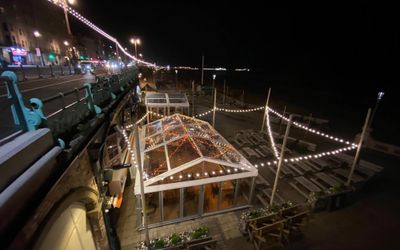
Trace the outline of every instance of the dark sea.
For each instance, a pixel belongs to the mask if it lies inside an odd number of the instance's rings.
[[[328,119],[330,133],[350,139],[354,139],[355,134],[360,133],[364,123],[368,108],[374,109],[377,102],[377,92],[382,91],[386,92],[378,105],[372,124],[372,137],[391,144],[400,145],[400,110],[400,94],[397,84],[389,81],[333,80],[301,80],[270,76],[262,72],[205,71],[204,76],[204,84],[212,86],[212,74],[216,75],[215,83],[218,91],[222,91],[224,79],[231,95],[239,99],[244,90],[244,102],[260,105],[265,105],[268,88],[272,88],[270,103],[271,107],[282,112],[285,105],[287,112],[307,115],[312,114],[313,117]],[[179,81],[185,81],[189,85],[190,80],[194,80],[196,84],[200,84],[200,71],[180,71],[178,75]]]

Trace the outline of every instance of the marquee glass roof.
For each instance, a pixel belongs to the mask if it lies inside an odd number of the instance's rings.
[[[142,164],[144,171],[144,179],[145,189],[150,186],[181,183],[190,181],[212,179],[209,183],[219,181],[217,177],[222,177],[232,179],[241,178],[240,173],[248,173],[244,176],[257,176],[257,169],[249,162],[207,122],[196,119],[179,114],[175,114],[147,124],[142,128],[140,142],[141,144]]]

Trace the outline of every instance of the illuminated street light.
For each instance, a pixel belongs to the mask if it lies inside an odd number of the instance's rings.
[[[135,51],[135,55],[136,59],[138,57],[137,52],[137,45],[140,45],[141,44],[140,39],[136,38],[131,38],[130,41],[130,43],[134,45]]]
[[[139,52],[139,57],[143,58],[142,57],[144,56],[140,53]]]
[[[33,33],[34,36],[36,40],[36,44],[37,48],[40,52],[40,60],[42,64],[43,67],[45,64],[43,57],[42,50],[41,52],[40,46],[40,42],[38,38],[42,36],[40,32],[38,30],[34,30]]]
[[[35,30],[33,33],[36,38],[41,37],[41,33],[39,31]]]
[[[68,0],[68,3],[72,5],[75,3],[75,0]]]
[[[69,42],[67,41],[65,41],[63,42],[65,46],[69,46]]]
[[[380,102],[384,95],[384,92],[378,92],[377,100],[371,116],[371,118],[368,125],[368,128],[369,130],[372,125],[374,118]]]

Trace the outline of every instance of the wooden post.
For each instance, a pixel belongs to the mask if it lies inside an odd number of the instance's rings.
[[[214,92],[214,98],[213,113],[213,118],[212,125],[215,129],[215,121],[216,105],[216,98],[217,92],[215,87]]]
[[[287,138],[289,134],[291,124],[293,115],[291,115],[290,114],[289,119],[286,129],[285,136],[283,140],[283,143],[281,148],[281,152],[277,168],[274,184],[271,195],[270,205],[271,205],[272,207],[275,194],[276,191],[279,178],[280,171],[283,159],[284,159],[284,155],[287,139]]]
[[[192,116],[194,116],[195,108],[195,83],[196,82],[192,81]]]
[[[141,159],[139,136],[138,126],[139,125],[135,124],[134,131],[134,136],[136,153],[137,167],[139,172],[140,186],[141,200],[142,206],[143,220],[143,224],[145,232],[145,242],[148,247],[149,245],[149,234],[147,220],[147,215],[145,199],[144,186],[143,177],[143,173]]]
[[[365,134],[368,128],[369,120],[371,112],[371,108],[369,108],[367,114],[366,119],[364,124],[362,133],[361,134],[360,141],[359,141],[355,157],[354,158],[351,168],[346,185],[347,186],[349,186],[351,182],[352,177],[355,169],[355,167],[358,162],[359,156],[364,138],[365,136]]]
[[[284,118],[280,118],[279,127],[279,136],[281,133],[281,127],[283,119]],[[284,106],[283,116],[285,116],[286,110],[286,106]]]
[[[262,123],[261,130],[262,132],[264,129],[265,123],[268,110],[269,98],[270,98],[271,88],[269,88],[267,96],[267,98],[265,106],[265,110]]]
[[[223,98],[222,103],[225,104],[225,99],[226,91],[225,93],[226,89],[226,81],[224,78],[223,87]]]

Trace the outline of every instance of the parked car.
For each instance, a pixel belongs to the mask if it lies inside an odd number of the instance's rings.
[[[89,62],[81,62],[79,65],[82,73],[84,74],[89,73],[93,74],[95,69],[95,65],[94,67],[93,63]]]

